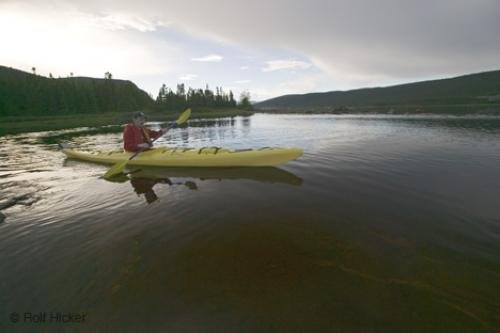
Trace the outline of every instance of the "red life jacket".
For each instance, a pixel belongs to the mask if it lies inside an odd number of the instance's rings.
[[[124,147],[125,150],[131,152],[135,152],[141,149],[137,146],[142,143],[151,143],[151,139],[152,140],[162,135],[162,131],[155,131],[145,128],[141,128],[137,126],[130,122],[124,129],[123,135]]]

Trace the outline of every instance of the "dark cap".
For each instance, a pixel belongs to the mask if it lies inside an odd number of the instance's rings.
[[[143,113],[145,112],[139,111],[135,112],[133,115],[133,119],[143,118],[144,120],[146,117],[147,116]]]

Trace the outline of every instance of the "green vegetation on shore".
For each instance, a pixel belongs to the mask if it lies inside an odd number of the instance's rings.
[[[105,112],[115,113],[120,112],[128,112],[143,108],[150,108],[154,107],[154,102],[147,93],[141,90],[133,83],[129,81],[111,79],[111,74],[104,79],[83,77],[49,78],[6,67],[0,66],[0,117],[49,116],[59,116],[81,114],[99,114]]]
[[[133,111],[141,110],[147,113],[151,121],[165,121],[174,120],[183,109],[190,107],[194,112],[192,118],[209,118],[226,117],[251,114],[250,94],[246,93],[241,94],[239,103],[235,99],[232,91],[226,92],[220,87],[216,87],[215,93],[208,88],[202,89],[187,88],[182,84],[178,84],[176,93],[163,84],[155,100],[130,81],[112,79],[112,74],[106,71],[104,79],[81,77],[53,78],[36,75],[33,68],[33,74],[10,68],[0,66],[0,135],[27,132],[53,130],[82,127],[98,127],[111,125],[120,125],[130,121]]]
[[[335,91],[331,92],[290,95],[281,96],[257,103],[253,106],[260,111],[271,112],[324,113],[368,113],[413,114],[431,113],[460,115],[476,113],[489,114],[500,114],[500,71],[491,71],[452,78],[412,83],[380,88],[369,88],[346,91]]]
[[[0,65],[0,117],[49,116],[61,116],[79,114],[123,113],[138,110],[173,111],[186,108],[223,109],[233,108],[251,109],[250,97],[247,91],[241,95],[239,104],[235,99],[232,91],[225,92],[222,87],[217,87],[215,92],[209,89],[208,85],[203,89],[195,89],[178,83],[175,92],[163,84],[155,100],[145,92],[129,81],[112,79],[111,73],[107,72],[104,79],[81,77],[54,78],[37,75],[6,67]]]

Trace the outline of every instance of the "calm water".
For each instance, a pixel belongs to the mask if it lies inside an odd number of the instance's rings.
[[[67,131],[24,134],[0,138],[0,331],[123,331],[144,330],[169,332],[276,331],[407,332],[435,331],[496,332],[500,331],[500,118],[454,118],[430,117],[257,115],[251,117],[190,122],[189,127],[174,130],[159,143],[177,146],[221,146],[233,148],[258,148],[266,146],[296,146],[305,149],[304,157],[276,169],[144,169],[111,183],[99,177],[108,169],[104,166],[68,160],[49,142],[63,140],[88,148],[119,148],[120,134],[108,134],[71,137]],[[69,312],[86,314],[84,323],[11,323],[10,313]]]

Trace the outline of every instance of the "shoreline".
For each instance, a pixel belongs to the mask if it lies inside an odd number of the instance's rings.
[[[433,105],[390,105],[346,106],[329,106],[307,107],[296,108],[294,107],[273,107],[259,108],[257,105],[254,109],[256,113],[285,114],[334,114],[339,115],[360,114],[396,115],[448,115],[452,116],[463,115],[500,115],[500,104],[470,104],[442,105],[437,104]]]
[[[14,134],[60,130],[85,127],[119,127],[128,122],[132,113],[101,113],[99,114],[81,114],[54,116],[34,116],[0,117],[0,136]],[[249,111],[237,109],[204,109],[198,110],[194,109],[190,119],[207,119],[227,117],[246,116],[254,115],[254,111]],[[176,119],[182,110],[173,112],[174,111],[162,112],[144,110],[148,116],[148,121],[156,121],[161,122],[172,121]]]
[[[191,119],[210,119],[241,116],[246,117],[256,114],[279,114],[302,115],[379,116],[431,116],[466,117],[500,117],[500,108],[476,110],[472,111],[470,108],[464,109],[457,106],[435,106],[433,110],[428,107],[416,112],[414,106],[408,106],[392,109],[374,107],[341,109],[337,108],[325,107],[297,109],[289,108],[263,109],[255,109],[251,111],[236,109],[208,109],[194,110]],[[54,116],[36,116],[0,117],[0,136],[34,132],[53,131],[89,127],[88,132],[116,132],[121,130],[123,124],[128,123],[129,113],[102,113],[100,114],[81,114]],[[149,121],[156,122],[165,122],[175,120],[180,112],[162,112],[145,110]],[[456,112],[445,111],[443,109],[451,109]],[[443,112],[436,112],[436,107]],[[410,112],[410,108],[415,111]]]

